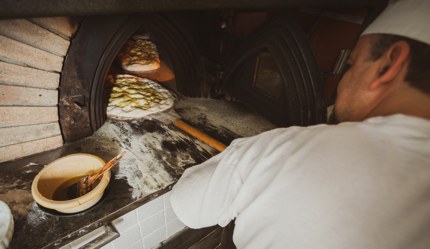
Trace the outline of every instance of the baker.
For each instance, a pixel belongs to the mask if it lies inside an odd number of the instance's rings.
[[[233,240],[238,248],[291,248],[295,249],[312,248],[323,248],[348,249],[355,248],[378,249],[392,248],[425,249],[430,248],[430,0],[404,0],[392,4],[363,32],[348,61],[349,67],[340,82],[334,111],[341,124],[282,128],[272,130],[252,137],[237,139],[222,153],[197,166],[187,169],[172,190],[171,201],[173,209],[183,223],[192,228],[200,228],[217,224],[224,226],[235,219]]]

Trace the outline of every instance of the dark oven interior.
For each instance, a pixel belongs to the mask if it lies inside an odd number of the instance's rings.
[[[326,122],[326,109],[332,100],[339,74],[333,72],[342,50],[350,50],[364,23],[370,16],[373,9],[362,8],[358,10],[346,8],[336,9],[288,8],[284,10],[242,11],[235,10],[223,11],[215,10],[148,13],[129,15],[90,16],[79,18],[79,29],[73,38],[63,66],[59,92],[59,110],[62,133],[65,141],[72,141],[88,136],[98,129],[106,121],[106,109],[111,87],[106,82],[106,77],[113,72],[118,72],[117,56],[123,45],[135,34],[148,34],[159,50],[160,58],[174,74],[173,78],[163,84],[180,95],[218,99],[226,99],[240,103],[257,112],[278,126],[307,125]],[[330,37],[333,32],[344,32],[344,35]]]

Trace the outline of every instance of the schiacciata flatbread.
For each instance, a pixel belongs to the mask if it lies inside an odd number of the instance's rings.
[[[148,36],[142,35],[136,35],[129,39],[126,43],[121,50],[118,55],[119,60],[122,68],[127,71],[132,72],[143,72],[152,71],[160,68],[160,61],[156,45],[151,41]]]
[[[166,110],[172,107],[174,103],[174,96],[166,89],[159,84],[151,80],[125,74],[118,75],[110,76],[107,79],[114,83],[110,96],[107,109],[107,117],[111,119],[129,120],[141,118],[154,113]]]

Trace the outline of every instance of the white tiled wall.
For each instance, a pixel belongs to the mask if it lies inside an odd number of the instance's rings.
[[[169,192],[155,199],[113,221],[112,223],[120,234],[120,237],[103,247],[103,249],[150,249],[155,247],[161,242],[165,240],[177,232],[185,228],[185,225],[177,218],[172,209],[170,203],[170,192]],[[77,248],[83,245],[83,241],[89,241],[98,236],[98,232],[94,232],[94,235],[83,237],[79,240],[71,243],[71,248]]]
[[[170,202],[170,192],[169,192],[151,201],[119,218],[112,222],[120,234],[121,236],[103,248],[116,249],[141,248],[149,249],[154,247],[185,227],[183,223],[178,220],[171,207]]]

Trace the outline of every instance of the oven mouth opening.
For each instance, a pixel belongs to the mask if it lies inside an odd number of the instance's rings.
[[[77,34],[70,45],[69,54],[64,63],[60,87],[60,99],[59,104],[60,120],[64,141],[69,142],[89,136],[103,125],[107,118],[106,112],[112,88],[106,81],[107,76],[114,71],[118,71],[118,62],[117,57],[124,45],[136,34],[146,33],[159,50],[160,61],[164,62],[174,75],[174,80],[160,84],[186,97],[202,97],[217,87],[223,91],[220,96],[229,99],[238,100],[250,109],[258,112],[278,126],[301,125],[308,125],[325,122],[326,108],[318,69],[305,35],[295,25],[294,21],[284,16],[266,23],[247,40],[231,55],[219,65],[221,76],[214,82],[220,85],[214,86],[213,73],[205,64],[208,60],[197,45],[195,30],[191,31],[181,15],[150,13],[150,14],[127,16],[107,16],[86,17],[81,24]],[[263,85],[269,80],[274,80],[276,84]]]
[[[122,32],[117,32],[112,39],[109,46],[105,51],[99,63],[100,66],[96,72],[93,85],[91,92],[91,100],[90,107],[93,107],[90,111],[91,122],[93,131],[97,130],[105,122],[107,117],[106,113],[109,97],[112,91],[112,84],[108,84],[107,77],[118,74],[127,74],[141,78],[141,73],[134,73],[121,68],[118,56],[125,47],[127,42],[131,40],[138,35],[145,35],[156,47],[160,63],[168,71],[170,71],[173,77],[169,77],[165,82],[161,82],[151,77],[142,77],[156,82],[172,90],[191,97],[200,95],[200,81],[192,75],[197,75],[196,63],[192,60],[197,57],[196,52],[192,49],[190,40],[185,37],[184,32],[167,18],[163,16],[153,15],[147,15],[150,17],[132,17],[123,24]]]
[[[107,77],[117,65],[116,58],[122,47],[133,35],[143,31],[147,33],[157,46],[160,58],[173,73],[174,79],[166,83],[171,89],[180,93],[185,96],[194,97],[200,96],[204,71],[199,61],[199,57],[189,33],[172,17],[161,14],[147,14],[138,16],[88,17],[83,20],[76,36],[72,42],[69,50],[69,54],[64,63],[60,87],[60,99],[59,103],[60,121],[63,133],[63,137],[66,142],[74,141],[90,135],[103,125],[106,120],[106,110],[111,88],[106,82]]]

